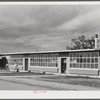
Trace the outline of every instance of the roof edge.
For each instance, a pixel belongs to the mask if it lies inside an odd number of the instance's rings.
[[[79,49],[77,50],[61,50],[49,51],[43,51],[31,52],[17,52],[5,53],[0,53],[2,55],[15,54],[24,54],[37,53],[51,53],[64,52],[77,52],[82,51],[80,52],[85,51],[89,51],[100,50],[100,49]]]

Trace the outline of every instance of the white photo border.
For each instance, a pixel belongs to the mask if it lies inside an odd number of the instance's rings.
[[[32,92],[35,90],[31,91],[22,91],[22,90],[20,91],[16,90],[18,91],[14,90],[15,91],[11,90],[10,91],[8,90],[0,90],[0,99],[100,99],[100,91],[47,91],[47,93],[39,93],[37,94]],[[54,2],[50,1],[51,2],[47,1],[49,2],[39,2],[41,1],[37,2],[32,1],[30,2],[0,2],[0,5],[100,5],[100,2],[98,1],[88,1],[90,2],[86,1],[71,1],[71,2],[69,1],[65,2],[67,1],[60,2],[62,1],[58,2],[60,1],[56,2],[58,1]]]

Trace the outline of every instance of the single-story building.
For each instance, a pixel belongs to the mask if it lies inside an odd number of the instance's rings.
[[[16,60],[19,66],[19,69],[25,71],[33,71],[46,72],[57,73],[62,74],[60,73],[73,74],[82,74],[95,75],[99,75],[100,67],[100,50],[90,49],[85,49],[81,50],[67,50],[51,51],[35,52],[12,53],[9,53],[1,54],[1,56],[5,57],[3,56],[7,57],[9,64],[9,69],[13,71],[14,69],[14,63],[15,63],[14,61]]]
[[[27,52],[5,53],[1,53],[0,56],[2,57],[6,57],[8,61],[9,65],[9,70],[13,71],[14,69],[14,61],[16,60],[19,66],[19,69],[23,71],[31,71],[46,72],[55,73],[64,74],[62,73],[69,74],[78,74],[95,75],[99,75],[100,69],[100,49],[97,49],[97,43],[96,41],[95,44],[95,48],[93,49],[88,49],[72,50],[64,50],[52,51],[48,51],[32,52]],[[97,41],[97,37],[96,40]]]

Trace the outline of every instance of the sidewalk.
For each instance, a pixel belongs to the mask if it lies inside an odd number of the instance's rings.
[[[22,77],[0,77],[0,80],[4,80],[6,82],[7,81],[19,83],[24,84],[36,86],[44,87],[51,88],[55,90],[65,90],[80,91],[99,91],[100,89],[100,88],[91,87],[78,85],[65,84],[53,82],[43,81],[39,80],[38,81],[35,77],[31,79],[29,78],[25,78],[24,76]]]

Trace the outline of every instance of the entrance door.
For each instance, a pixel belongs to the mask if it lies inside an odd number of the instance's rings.
[[[25,58],[25,71],[29,70],[28,69],[28,58]]]
[[[66,69],[66,64],[67,66],[66,62],[67,58],[61,58],[61,73],[65,73]]]

